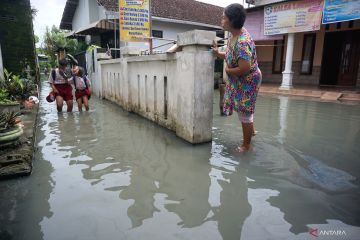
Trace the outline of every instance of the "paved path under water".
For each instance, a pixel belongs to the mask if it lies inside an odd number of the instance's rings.
[[[237,154],[234,150],[241,138],[241,127],[236,117],[219,117],[216,97],[214,101],[214,139],[212,143],[193,146],[176,137],[174,133],[158,126],[136,115],[127,113],[114,104],[94,98],[90,101],[92,111],[86,113],[58,114],[54,105],[44,102],[48,89],[44,86],[39,116],[38,147],[35,157],[33,174],[29,177],[0,182],[0,239],[77,239],[81,240],[102,239],[284,239],[314,239],[309,233],[309,228],[318,229],[319,239],[357,239],[360,234],[360,147],[360,105],[347,105],[281,97],[262,97],[258,99],[255,123],[259,133],[254,139],[254,151],[244,154]],[[330,230],[346,236],[323,236],[325,232],[330,234]]]

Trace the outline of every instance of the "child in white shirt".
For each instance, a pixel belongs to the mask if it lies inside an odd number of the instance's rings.
[[[86,111],[89,111],[89,104],[88,100],[90,99],[91,95],[91,91],[90,84],[91,86],[90,80],[86,77],[84,73],[84,69],[77,66],[73,68],[73,75],[70,81],[74,86],[76,90],[75,92],[76,100],[78,104],[78,108],[79,112],[82,112],[82,104],[84,104]]]

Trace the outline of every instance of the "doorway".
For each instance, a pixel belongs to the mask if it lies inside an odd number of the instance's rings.
[[[360,54],[360,30],[355,31],[351,31],[331,32],[325,34],[324,49],[322,63],[320,85],[348,86],[356,86],[356,84],[358,73]]]

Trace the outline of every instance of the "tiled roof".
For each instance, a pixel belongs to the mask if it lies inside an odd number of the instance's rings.
[[[221,26],[221,19],[224,8],[220,7],[193,0],[151,0],[151,8],[152,16],[157,17],[173,19],[201,23],[218,26]],[[113,11],[118,11],[118,0],[97,0],[98,4],[104,6],[106,10]],[[69,9],[65,8],[61,22],[61,26],[64,26],[63,22],[67,22],[72,21],[72,17],[70,20],[69,18],[65,19],[64,16],[70,15],[66,13]],[[74,2],[74,0],[67,0],[67,2]]]
[[[221,22],[222,14],[224,9],[222,7],[216,6],[193,0],[152,0],[151,3],[152,3],[151,10],[153,16],[173,19],[190,21],[195,22],[208,24],[217,26],[221,26]]]

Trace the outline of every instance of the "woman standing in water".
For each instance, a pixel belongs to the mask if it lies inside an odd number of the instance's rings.
[[[237,151],[243,152],[251,149],[251,140],[252,136],[255,132],[253,122],[255,106],[258,90],[262,77],[261,72],[258,66],[255,45],[254,41],[248,32],[243,26],[246,18],[246,14],[245,10],[241,4],[231,4],[225,8],[222,20],[222,26],[224,30],[231,33],[231,37],[228,41],[226,52],[219,52],[216,42],[214,42],[213,51],[216,56],[225,59],[226,65],[225,71],[228,76],[228,81],[226,82],[223,107],[223,111],[227,116],[231,115],[233,111],[236,111],[242,124],[243,136],[243,143],[237,147]]]

